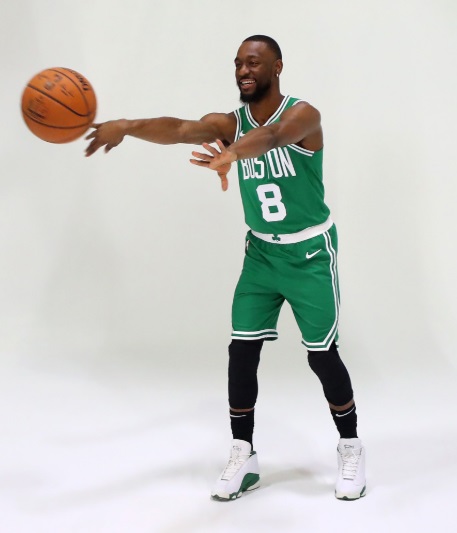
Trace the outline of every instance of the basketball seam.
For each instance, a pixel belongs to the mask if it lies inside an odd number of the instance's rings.
[[[28,87],[31,88],[36,91],[54,101],[71,112],[80,117],[89,117],[90,113],[83,114],[79,113],[63,103],[48,93],[28,83]],[[86,103],[86,107],[88,107],[87,102]]]
[[[59,67],[61,70],[58,70],[57,68],[49,69],[50,70],[58,73],[61,74],[71,81],[79,91],[84,100],[86,107],[88,111],[88,115],[86,116],[90,116],[90,108],[83,90],[82,90],[80,86],[76,84],[74,80],[69,76],[63,72],[60,71],[63,70],[66,70],[73,73],[75,71],[72,71],[63,67]],[[83,77],[82,74],[81,77]]]
[[[62,126],[52,125],[41,122],[28,114],[26,109],[22,107],[22,110],[25,116],[32,121],[40,125],[56,129],[64,129],[66,130],[71,129],[75,129],[84,127],[88,128],[89,126],[89,122],[74,126]]]

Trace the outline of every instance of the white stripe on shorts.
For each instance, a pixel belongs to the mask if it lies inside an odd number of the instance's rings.
[[[248,332],[250,331],[232,331],[231,339],[250,340],[256,340],[266,338],[271,338],[276,339],[278,336],[278,332],[273,329],[263,329],[265,330],[254,331]]]
[[[334,298],[335,310],[335,320],[329,332],[324,340],[320,342],[308,342],[303,337],[302,342],[307,349],[314,351],[324,351],[328,350],[336,335],[338,327],[339,317],[339,303],[338,284],[337,261],[337,255],[335,250],[333,247],[329,233],[325,232],[323,235],[325,240],[327,252],[330,254],[330,268]]]

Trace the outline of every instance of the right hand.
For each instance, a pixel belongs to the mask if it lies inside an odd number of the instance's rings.
[[[227,175],[231,168],[232,163],[237,160],[237,156],[233,151],[229,152],[221,140],[216,139],[216,143],[219,147],[219,151],[208,143],[203,143],[203,147],[210,153],[204,153],[193,151],[192,154],[196,159],[191,159],[190,162],[195,165],[207,168],[216,171],[221,181],[221,186],[223,191],[228,190],[228,180]]]
[[[120,144],[124,138],[126,131],[127,120],[123,119],[115,120],[99,124],[92,124],[91,127],[95,129],[89,135],[84,138],[87,140],[93,139],[86,149],[86,157],[90,156],[100,148],[105,146],[105,153],[107,153],[113,148]]]

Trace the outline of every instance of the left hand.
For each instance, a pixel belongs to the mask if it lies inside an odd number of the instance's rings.
[[[113,148],[119,145],[123,140],[125,136],[128,123],[126,119],[121,119],[98,124],[92,124],[91,127],[95,129],[90,134],[85,137],[85,140],[93,139],[86,149],[86,157],[90,156],[103,146],[105,147],[105,152],[108,153]]]
[[[217,172],[221,180],[222,191],[226,191],[228,188],[228,182],[227,175],[231,167],[232,162],[236,161],[236,154],[233,152],[227,150],[227,149],[221,140],[217,139],[216,142],[219,148],[219,150],[204,142],[202,146],[210,153],[202,153],[194,151],[191,154],[198,159],[190,159],[190,162],[195,165],[208,168]]]

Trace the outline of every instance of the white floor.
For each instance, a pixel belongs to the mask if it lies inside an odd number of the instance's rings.
[[[352,373],[357,389],[360,434],[367,446],[368,472],[368,495],[362,500],[344,503],[333,498],[337,436],[318,384],[306,365],[304,353],[283,364],[275,350],[267,348],[261,368],[255,445],[260,459],[262,488],[234,502],[220,503],[209,500],[210,487],[226,461],[230,442],[225,391],[225,357],[216,355],[212,364],[205,363],[210,356],[191,358],[186,353],[155,353],[153,358],[127,354],[110,357],[49,358],[40,362],[37,358],[13,355],[4,361],[1,379],[0,529],[2,533],[252,532],[404,532],[457,531],[457,520],[453,511],[457,490],[455,374],[427,372],[386,377],[355,369]],[[159,358],[168,361],[158,366]]]

